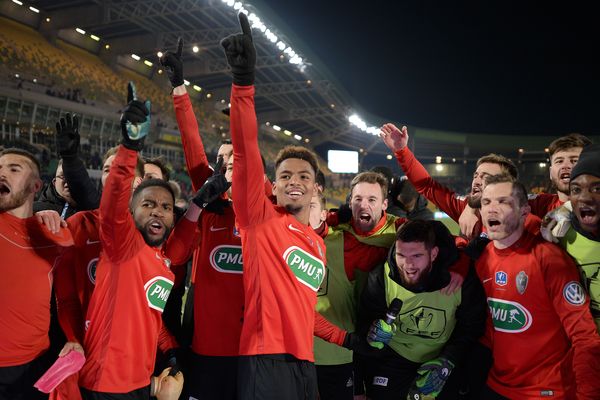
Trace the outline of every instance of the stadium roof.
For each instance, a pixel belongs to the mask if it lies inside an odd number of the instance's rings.
[[[240,32],[236,16],[242,3],[237,4],[230,0],[123,0],[101,1],[63,0],[39,0],[30,2],[51,17],[52,29],[65,29],[78,27],[110,44],[111,52],[132,53],[154,62],[156,67],[157,52],[175,48],[179,36],[184,38],[184,71],[186,79],[212,94],[214,99],[227,99],[231,82],[229,70],[219,41],[227,35]],[[352,113],[352,101],[340,85],[335,83],[329,72],[312,57],[305,57],[310,50],[304,45],[302,50],[297,49],[299,39],[290,40],[281,23],[274,25],[264,16],[270,12],[267,7],[242,4],[251,13],[255,13],[261,20],[278,38],[276,44],[255,28],[254,39],[257,52],[257,65],[256,76],[257,88],[256,105],[259,122],[274,124],[304,138],[308,138],[314,147],[350,149],[369,148],[379,141],[377,137],[360,130],[349,123],[348,118]],[[279,42],[292,46],[302,59],[302,63],[291,63],[287,53],[278,47]],[[198,46],[198,52],[191,51],[193,46]]]
[[[136,55],[153,63],[152,68],[158,69],[157,52],[175,48],[179,36],[184,38],[184,75],[192,84],[202,87],[204,93],[211,93],[214,100],[228,99],[231,79],[225,58],[219,43],[221,39],[240,30],[236,14],[242,9],[259,18],[263,26],[254,26],[254,40],[257,51],[256,90],[256,106],[259,122],[305,139],[324,157],[327,149],[360,150],[365,164],[377,164],[389,151],[374,133],[375,127],[387,121],[363,111],[336,80],[335,75],[311,52],[310,43],[303,43],[262,0],[254,0],[251,4],[229,0],[30,0],[22,0],[42,11],[42,17],[48,16],[51,20],[44,29],[51,31],[80,28],[100,39],[101,43],[109,44],[112,55]],[[437,156],[473,159],[492,150],[511,156],[517,155],[517,142],[522,147],[537,149],[543,157],[543,148],[554,138],[546,137],[531,138],[530,147],[523,136],[484,135],[446,132],[415,127],[409,127],[415,151],[423,161],[432,160]],[[366,122],[355,116],[352,123],[349,119],[356,111]]]

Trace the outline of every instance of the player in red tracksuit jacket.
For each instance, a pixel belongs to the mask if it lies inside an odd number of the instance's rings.
[[[49,346],[48,332],[50,323],[50,300],[55,262],[61,251],[66,247],[72,245],[72,239],[67,229],[62,229],[57,233],[52,233],[33,216],[33,204],[35,193],[40,190],[42,185],[39,176],[39,163],[31,153],[18,149],[7,149],[0,152],[0,252],[2,259],[0,266],[2,277],[0,281],[0,300],[2,304],[0,308],[0,400],[27,400],[48,398],[32,386],[49,365],[44,355]]]
[[[476,263],[476,268],[485,290],[491,317],[486,336],[490,342],[494,361],[488,377],[488,386],[480,399],[526,399],[555,398],[600,399],[600,340],[589,309],[589,299],[579,281],[578,271],[570,257],[560,248],[527,231],[524,227],[525,217],[529,210],[526,191],[523,185],[506,176],[494,176],[489,179],[482,196],[482,218],[491,240]]]
[[[240,399],[313,399],[317,397],[316,376],[313,361],[313,333],[322,327],[323,318],[315,313],[316,295],[325,273],[325,247],[323,241],[309,225],[310,200],[316,188],[315,177],[318,167],[314,155],[302,147],[288,147],[281,152],[276,161],[276,180],[273,187],[279,206],[274,206],[265,195],[263,188],[263,170],[257,140],[258,131],[254,105],[254,65],[256,57],[247,16],[240,12],[239,17],[243,33],[227,37],[222,42],[233,76],[230,118],[235,163],[232,192],[234,208],[242,240],[245,300],[244,321],[241,335],[238,386]],[[355,336],[330,325],[331,340],[340,344]]]
[[[193,315],[194,325],[189,366],[183,397],[210,399],[235,399],[237,383],[237,360],[239,352],[239,342],[243,319],[244,295],[243,290],[241,240],[235,225],[235,215],[229,199],[220,198],[204,209],[198,221],[197,229],[198,243],[194,250],[191,280],[193,284]],[[183,42],[180,38],[176,52],[167,51],[160,59],[167,72],[173,91],[173,101],[177,120],[181,135],[187,169],[189,173],[194,191],[198,191],[213,172],[209,166],[190,99],[185,87],[183,77],[183,64],[181,58]],[[218,157],[226,168],[225,178],[230,182],[232,173],[232,144],[224,144],[219,148]]]
[[[131,190],[137,158],[150,125],[149,102],[143,103],[137,100],[134,87],[131,83],[128,88],[128,104],[121,118],[123,139],[106,182],[100,206],[100,223],[99,238],[103,249],[96,270],[96,285],[90,301],[86,319],[84,344],[87,360],[81,372],[80,382],[84,399],[124,398],[148,399],[150,379],[153,370],[157,343],[170,338],[160,337],[162,324],[161,314],[173,284],[174,276],[170,269],[170,261],[162,254],[161,247],[173,227],[174,216],[173,212],[174,196],[171,188],[166,182],[158,180],[148,180],[138,186],[131,197]]]

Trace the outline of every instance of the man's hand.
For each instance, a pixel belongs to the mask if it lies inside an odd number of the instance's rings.
[[[445,295],[450,295],[462,288],[462,283],[464,282],[464,278],[458,273],[453,271],[449,271],[450,277],[450,281],[447,286],[446,286],[440,290],[440,294],[441,293]]]
[[[397,128],[394,124],[389,123],[382,125],[379,136],[390,150],[395,153],[401,150],[407,146],[409,137],[408,134],[407,127],[403,126],[401,130]]]
[[[159,59],[160,63],[165,69],[165,70],[173,88],[175,88],[184,84],[183,71],[183,64],[181,60],[182,57],[183,39],[180,37],[177,44],[177,50],[175,53],[168,51]]]
[[[178,400],[183,388],[184,380],[183,374],[180,371],[173,375],[171,375],[171,368],[169,367],[162,371],[162,373],[157,377],[152,377],[152,385],[151,395],[154,396],[159,400]]]
[[[223,46],[228,63],[232,71],[234,84],[240,86],[249,86],[254,84],[255,75],[256,51],[253,44],[253,40],[250,25],[247,17],[243,12],[238,15],[242,33],[228,36],[221,41],[221,45]]]
[[[408,399],[422,399],[424,394],[435,398],[439,395],[442,389],[454,367],[454,364],[449,360],[443,357],[439,357],[430,361],[423,363],[417,371],[417,377],[409,390]]]
[[[460,230],[461,234],[469,241],[479,235],[481,231],[481,222],[478,210],[471,208],[468,204],[465,208],[459,218],[459,222]]]
[[[67,342],[63,347],[58,356],[61,357],[65,356],[71,351],[76,351],[82,354],[83,355],[85,355],[83,348],[78,342]]]
[[[70,113],[67,113],[65,117],[56,122],[56,144],[59,156],[59,157],[64,159],[77,157],[80,141],[80,136],[78,131],[79,125],[79,118],[74,114],[72,118]]]
[[[572,206],[570,201],[568,201],[561,206],[549,212],[543,219],[540,231],[545,240],[555,243],[558,243],[560,239],[566,235],[571,226],[572,210]]]
[[[67,222],[63,219],[60,216],[57,211],[51,210],[43,210],[35,213],[36,220],[41,224],[45,225],[51,232],[55,234],[59,232],[61,228],[67,228]]]
[[[127,99],[128,103],[121,116],[122,144],[128,148],[139,152],[143,149],[144,141],[150,130],[151,115],[150,117],[151,104],[148,99],[144,102],[138,101],[136,88],[133,82],[129,82]]]
[[[384,345],[389,344],[394,334],[394,330],[392,326],[388,324],[384,321],[380,319],[373,321],[371,326],[367,335],[367,342],[373,347],[379,349],[383,349]]]
[[[223,157],[219,157],[213,174],[198,191],[192,200],[199,208],[205,208],[210,204],[219,199],[221,195],[227,191],[231,185],[231,183],[227,181],[222,171]]]

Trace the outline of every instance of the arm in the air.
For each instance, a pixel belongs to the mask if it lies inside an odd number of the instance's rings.
[[[173,99],[177,123],[180,131],[187,169],[192,183],[192,189],[196,192],[213,173],[210,167],[203,145],[201,138],[197,121],[193,110],[191,101],[183,85],[174,89],[173,94]]]
[[[452,218],[457,223],[466,204],[466,201],[458,198],[455,192],[452,191],[434,180],[420,162],[416,159],[414,155],[408,147],[405,147],[395,153],[397,161],[409,180],[418,192],[424,196]]]
[[[274,213],[272,205],[265,196],[264,187],[264,171],[258,145],[258,129],[255,111],[254,98],[255,91],[254,86],[238,86],[233,83],[231,95],[230,126],[234,155],[234,165],[232,183],[232,195],[234,208],[238,225],[243,228],[260,223]]]

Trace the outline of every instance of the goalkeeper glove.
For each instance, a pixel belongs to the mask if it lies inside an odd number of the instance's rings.
[[[136,88],[133,82],[128,82],[128,103],[121,116],[122,144],[128,148],[139,152],[143,149],[144,141],[150,130],[150,114],[151,104],[149,100],[142,102],[137,99],[137,95]]]
[[[417,376],[410,389],[409,390],[408,399],[415,400],[425,399],[423,396],[429,396],[435,398],[440,394],[446,382],[454,367],[454,364],[449,360],[443,357],[440,357],[424,363],[421,366],[417,371]]]
[[[379,349],[383,349],[384,345],[389,344],[394,334],[394,330],[392,325],[390,325],[381,319],[377,319],[379,320],[374,321],[371,326],[367,335],[367,342],[373,347]]]

